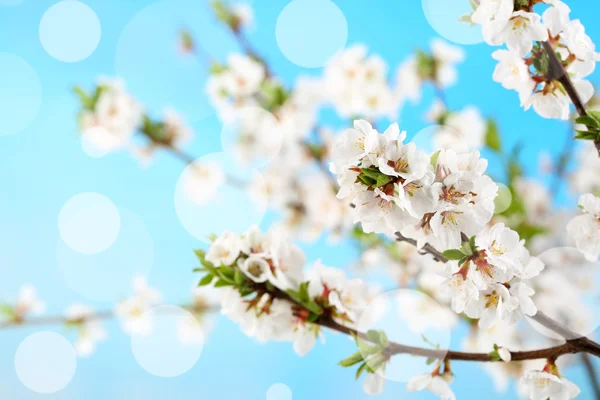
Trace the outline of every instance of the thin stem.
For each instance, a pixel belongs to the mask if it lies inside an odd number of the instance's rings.
[[[596,400],[600,400],[600,384],[598,381],[598,377],[593,362],[590,358],[588,354],[584,353],[581,356],[581,357],[589,379],[591,385],[594,392],[595,398]]]
[[[405,345],[394,342],[389,342],[385,352],[389,356],[400,354],[409,354],[414,356],[430,358],[441,360],[450,360],[476,362],[493,362],[494,358],[488,353],[473,353],[439,349],[431,349]],[[589,349],[584,347],[580,347],[578,343],[568,342],[558,346],[528,351],[516,352],[511,352],[511,359],[515,361],[520,361],[538,359],[555,359],[565,354],[572,354],[589,351]],[[365,333],[356,330],[340,324],[334,320],[329,312],[327,310],[313,322],[318,325],[340,333],[360,338],[366,341],[370,341]],[[286,293],[276,288],[270,291],[264,286],[263,291],[267,292],[276,298],[283,299],[303,308],[302,304],[296,301]]]
[[[441,253],[432,246],[428,242],[420,249],[423,253],[432,255],[436,261],[445,263],[449,260]],[[396,240],[400,242],[405,242],[417,247],[417,241],[413,239],[404,236],[399,232],[395,232]]]
[[[581,351],[585,351],[598,357],[600,357],[600,345],[586,337],[571,330],[564,325],[552,319],[541,311],[538,311],[535,315],[530,317],[545,327],[560,335],[570,344]],[[449,260],[441,253],[432,246],[427,243],[421,249],[424,253],[432,255],[436,261],[445,263]],[[398,241],[406,242],[416,246],[417,242],[412,239],[404,237],[401,233],[397,232],[396,235]],[[461,235],[464,241],[465,237],[461,232]]]
[[[586,116],[587,112],[583,103],[568,73],[549,42],[546,41],[541,43],[549,58],[549,69],[547,79],[550,80],[557,80],[562,84],[580,116]]]
[[[449,360],[473,362],[494,362],[493,357],[487,353],[474,353],[449,350],[444,350],[430,349],[405,345],[394,342],[389,342],[387,350],[387,354],[390,356],[401,354],[409,354],[414,356],[444,360]],[[519,351],[511,352],[511,357],[512,361],[520,361],[540,359],[556,358],[566,354],[572,354],[586,351],[568,343],[556,346],[528,351]],[[344,326],[336,322],[330,317],[321,317],[315,323],[338,332],[368,340],[366,334]]]
[[[102,310],[78,319],[76,318],[70,318],[64,315],[44,316],[31,318],[27,318],[22,320],[8,320],[0,322],[0,329],[8,329],[35,326],[62,325],[74,322],[80,322],[96,320],[110,320],[117,317],[114,310]],[[184,304],[184,305],[178,306],[195,314],[208,313],[217,311],[220,309],[213,305]],[[171,311],[171,309],[164,309],[160,308],[156,310],[159,314],[168,315]]]

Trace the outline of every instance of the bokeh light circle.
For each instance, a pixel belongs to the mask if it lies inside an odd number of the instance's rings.
[[[39,111],[42,98],[42,92],[40,80],[36,71],[23,59],[13,54],[5,53],[0,53],[0,64],[2,67],[2,74],[0,74],[0,116],[2,123],[0,126],[0,136],[14,134],[23,130],[34,121]]]
[[[147,335],[132,335],[131,340],[131,346],[133,354],[140,366],[153,375],[163,377],[173,377],[181,375],[190,370],[197,362],[202,352],[204,338],[201,334],[202,327],[192,314],[179,306],[163,305],[147,311],[152,321],[152,331]],[[182,329],[188,329],[198,334],[198,340],[192,341],[184,339],[186,334]]]
[[[498,194],[494,200],[495,208],[495,214],[499,214],[507,210],[510,206],[512,202],[512,194],[510,190],[506,185],[497,182],[498,190]]]
[[[452,327],[456,324],[456,316],[450,309],[441,305],[435,300],[423,293],[415,290],[401,289],[384,293],[372,300],[360,316],[357,323],[358,331],[365,332],[372,330],[383,330],[390,341],[412,346],[436,349],[435,345],[442,349],[448,349],[450,344]],[[398,354],[391,358],[384,370],[378,369],[376,373],[388,380],[399,382],[407,382],[414,376],[431,372],[435,366],[427,364],[427,359],[422,357],[416,357],[406,354]],[[367,357],[366,353],[362,356]]]
[[[451,149],[457,152],[465,152],[473,150],[473,146],[469,144],[462,133],[458,130],[450,126],[437,124],[428,126],[420,130],[411,138],[408,141],[415,143],[419,151],[423,151],[429,154],[432,154],[442,149],[447,150]]]
[[[98,145],[99,142],[97,138],[100,137],[106,137],[107,133],[104,128],[100,127],[92,127],[85,130],[81,136],[81,143],[83,152],[90,157],[95,158],[100,158],[105,156],[111,152],[111,148],[109,146],[103,147]]]
[[[574,332],[583,336],[591,335],[600,325],[600,262],[588,262],[581,253],[574,247],[555,247],[536,256],[545,264],[545,269],[530,284],[536,291],[533,300],[539,310],[554,320],[566,326]],[[563,340],[562,336],[543,326],[532,318],[526,318],[536,331],[552,339]]]
[[[241,167],[246,167],[250,166],[256,168],[264,167],[268,162],[276,157],[281,149],[283,140],[283,133],[282,128],[276,117],[271,113],[259,107],[248,106],[237,109],[235,118],[224,123],[221,135],[221,142],[223,150]]]
[[[72,0],[64,0],[52,5],[44,14],[39,25],[39,37],[42,45],[46,52],[59,61],[68,62],[75,62],[83,60],[90,56],[98,46],[101,36],[101,24],[95,12],[88,6],[80,1]]]
[[[114,203],[104,195],[92,191],[75,195],[66,202],[60,211],[58,225],[61,238],[68,247],[82,254],[95,254],[104,251],[114,243],[118,237],[121,225],[120,213]]]
[[[243,232],[253,225],[259,225],[266,213],[266,204],[256,199],[251,193],[252,189],[258,187],[264,187],[264,180],[257,170],[250,168],[240,168],[233,159],[224,153],[212,153],[198,159],[184,170],[176,184],[174,200],[176,213],[184,228],[197,239],[210,244],[210,235],[221,235],[224,231]],[[198,176],[198,171],[207,165],[222,172],[224,182],[216,188],[206,184],[203,178]]]
[[[77,365],[75,349],[67,339],[57,333],[48,331],[43,331],[32,334],[23,340],[16,351],[14,361],[15,368],[18,378],[26,387],[35,392],[44,394],[55,393],[68,385],[75,374]]]
[[[293,395],[292,391],[286,384],[280,383],[276,383],[271,385],[267,391],[266,396],[266,400],[293,400]]]
[[[292,0],[282,11],[277,20],[276,27],[276,38],[279,48],[288,60],[302,67],[311,68],[323,67],[331,57],[343,49],[346,44],[348,36],[348,25],[344,14],[336,4],[328,0]]]
[[[470,1],[466,0],[422,0],[422,6],[427,20],[431,27],[440,35],[446,39],[459,44],[469,45],[484,42],[481,26],[477,25],[473,25],[468,22],[463,22],[459,19],[473,12]]]
[[[112,302],[119,300],[125,294],[129,293],[132,280],[139,275],[147,276],[154,263],[154,243],[147,226],[139,217],[127,209],[119,208],[120,220],[120,229],[118,237],[114,243],[104,251],[93,254],[83,254],[74,250],[65,244],[62,240],[58,240],[56,251],[56,259],[66,284],[72,290],[90,300]]]

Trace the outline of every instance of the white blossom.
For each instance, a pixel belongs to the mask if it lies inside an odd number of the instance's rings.
[[[528,371],[523,377],[521,382],[529,399],[534,400],[567,400],[572,399],[579,395],[580,390],[576,385],[564,378],[557,376],[552,373],[541,371]]]
[[[74,346],[76,352],[79,356],[86,357],[90,355],[94,352],[97,342],[106,340],[107,334],[100,320],[94,318],[94,311],[91,307],[80,304],[73,304],[67,309],[66,314],[67,320],[78,330],[78,336]]]
[[[407,390],[411,392],[415,391],[428,390],[443,400],[455,400],[456,398],[449,385],[452,381],[451,374],[432,374],[431,373],[417,376],[410,379],[407,384]]]
[[[584,213],[575,217],[567,224],[567,232],[575,241],[578,250],[583,253],[588,261],[597,261],[600,255],[600,199],[589,193],[581,196],[579,200],[579,206]]]

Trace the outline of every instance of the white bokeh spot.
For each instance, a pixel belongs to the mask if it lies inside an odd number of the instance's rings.
[[[293,400],[293,395],[292,391],[286,384],[280,383],[276,383],[271,385],[267,391],[266,396],[266,400]]]
[[[498,190],[498,194],[494,200],[495,208],[495,214],[499,214],[507,210],[510,206],[512,202],[512,194],[510,190],[506,185],[497,182]]]
[[[330,58],[343,49],[346,44],[348,36],[348,25],[344,14],[336,4],[328,0],[293,0],[284,8],[278,18],[276,26],[276,38],[279,48],[287,59],[301,67],[316,68],[324,66]]]
[[[154,261],[154,242],[147,226],[141,218],[127,209],[119,208],[118,213],[120,217],[120,228],[116,241],[103,251],[93,254],[86,254],[75,250],[69,246],[62,240],[57,240],[56,259],[66,285],[73,291],[90,300],[112,302],[119,300],[124,294],[129,293],[132,280],[139,275],[147,276],[152,268]]]
[[[83,3],[75,0],[63,0],[50,7],[42,17],[39,28],[39,37],[42,45],[46,52],[56,59],[63,62],[75,62],[83,60],[90,56],[98,46],[101,36],[101,24],[96,14],[90,7]]]
[[[24,339],[19,346],[15,354],[14,364],[18,378],[26,387],[35,392],[44,394],[55,393],[68,385],[74,376],[77,365],[75,350],[70,342],[60,334],[48,331],[41,331],[33,334]]]
[[[0,126],[0,136],[14,134],[20,132],[30,125],[36,117],[39,111],[41,104],[42,91],[39,77],[36,71],[23,59],[13,54],[7,53],[0,53],[0,64],[2,67],[2,74],[0,74],[0,116],[2,123]]]
[[[241,232],[247,231],[251,225],[259,225],[263,219],[266,212],[266,204],[251,195],[251,189],[255,187],[264,187],[264,180],[259,172],[252,168],[240,168],[234,160],[225,153],[212,153],[198,159],[184,170],[176,184],[174,200],[176,213],[183,227],[195,238],[210,244],[210,236],[214,234],[218,236],[226,231]],[[224,182],[215,188],[209,183],[197,178],[198,168],[205,165],[209,165],[222,171]]]
[[[473,26],[468,22],[464,22],[460,21],[461,17],[469,14],[473,11],[469,0],[422,0],[422,6],[427,20],[432,28],[440,35],[448,40],[458,44],[469,45],[480,43],[484,41],[481,26],[477,25]]]
[[[202,328],[195,316],[181,307],[168,305],[162,305],[148,311],[152,320],[152,331],[147,335],[133,335],[131,339],[131,346],[134,357],[142,368],[153,375],[163,377],[173,377],[181,375],[190,370],[197,362],[202,352],[204,337],[201,332]],[[190,331],[197,334],[196,340],[190,340]]]
[[[121,221],[119,211],[113,202],[105,196],[94,192],[88,192],[75,195],[66,202],[59,213],[59,228],[60,236],[64,243],[73,250],[83,254],[95,254],[103,251],[110,247],[117,239],[121,225]]]

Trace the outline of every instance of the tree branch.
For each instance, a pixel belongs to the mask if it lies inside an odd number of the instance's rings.
[[[548,41],[544,41],[542,44],[549,58],[549,69],[547,78],[550,80],[557,80],[562,84],[580,116],[586,116],[587,112],[585,107],[565,68],[551,45]]]
[[[0,330],[6,329],[36,326],[63,325],[68,323],[101,320],[110,320],[117,317],[114,310],[102,310],[80,318],[70,318],[64,315],[44,316],[32,318],[6,320],[0,322]],[[219,310],[219,308],[213,305],[187,304],[179,306],[180,307],[195,314],[211,313]],[[162,310],[163,314],[166,310]]]
[[[600,345],[586,337],[571,330],[564,325],[552,319],[541,311],[539,311],[533,316],[531,318],[542,325],[563,337],[567,342],[569,344],[580,351],[584,351],[594,355],[600,358]],[[449,260],[443,256],[443,254],[427,243],[422,248],[423,253],[432,255],[436,261],[445,263]],[[406,242],[416,246],[417,244],[416,240],[404,237],[401,233],[396,232],[397,241]],[[461,232],[461,236],[464,242],[465,236]]]

